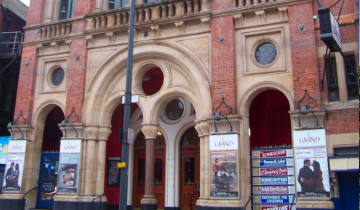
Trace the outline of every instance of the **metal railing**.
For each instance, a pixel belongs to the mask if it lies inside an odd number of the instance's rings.
[[[14,31],[12,32],[0,32],[0,53],[4,53],[8,54],[12,56],[18,55],[19,56],[21,55],[21,51],[22,49],[21,44],[23,40],[23,32],[19,31]]]
[[[96,195],[96,197],[92,199],[91,205],[91,209],[94,210],[94,206],[96,210],[97,209],[100,208],[101,210],[102,201],[102,197],[106,196],[104,195],[106,194],[99,194],[101,195]],[[95,202],[97,199],[99,199],[98,203],[97,201],[98,205],[97,206]],[[95,203],[95,207],[94,205]]]

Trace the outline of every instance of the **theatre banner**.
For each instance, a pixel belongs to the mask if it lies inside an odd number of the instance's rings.
[[[238,134],[220,134],[218,135],[210,135],[209,144],[210,153],[211,159],[211,168],[210,175],[211,173],[210,195],[213,197],[224,197],[233,198],[238,197],[238,168],[237,164],[238,146]]]
[[[61,140],[60,151],[58,179],[58,193],[76,193],[78,186],[78,179],[81,148],[81,140]]]
[[[317,198],[326,198],[330,196],[330,186],[329,179],[328,160],[326,142],[326,138],[325,129],[313,129],[311,130],[294,130],[293,133],[295,156],[296,173],[297,177],[296,181],[298,197]]]
[[[22,179],[24,165],[26,146],[26,140],[10,140],[8,146],[7,158],[5,172],[4,180],[3,184],[4,190],[13,190],[15,191],[20,190]]]
[[[252,190],[253,208],[261,210],[270,209],[289,209],[295,206],[295,191],[294,168],[293,151],[290,147],[279,148],[273,147],[275,148],[260,148],[252,150]]]

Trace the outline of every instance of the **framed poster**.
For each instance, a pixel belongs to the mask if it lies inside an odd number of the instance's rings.
[[[60,158],[58,182],[58,192],[75,193],[77,189],[78,185],[78,181],[77,183],[78,177],[78,172],[79,168],[78,166],[79,158],[80,154],[60,154]]]
[[[210,135],[210,159],[211,163],[210,194],[213,197],[223,197],[234,198],[238,197],[238,168],[237,164],[238,142],[238,134],[222,134],[220,135]]]
[[[117,166],[117,163],[120,162],[120,157],[109,157],[108,160],[107,177],[107,185],[110,186],[120,186],[120,170]]]
[[[317,198],[326,198],[330,196],[330,188],[329,177],[328,162],[325,131],[324,129],[315,129],[311,130],[296,130],[293,132],[294,138],[295,160],[297,180],[296,181],[298,197]]]

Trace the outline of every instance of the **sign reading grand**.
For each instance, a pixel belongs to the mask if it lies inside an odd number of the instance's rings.
[[[234,150],[238,150],[238,134],[222,134],[220,135],[210,135],[210,151],[221,151]]]
[[[297,177],[296,181],[298,197],[303,197],[320,198],[329,197],[330,193],[329,173],[328,168],[328,161],[326,143],[326,137],[324,129],[315,129],[311,130],[295,130],[293,133],[296,167],[296,171]]]

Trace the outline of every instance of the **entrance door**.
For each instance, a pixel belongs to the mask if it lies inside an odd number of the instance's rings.
[[[359,180],[359,173],[357,172],[346,172],[342,173],[338,173],[339,191],[340,201],[341,205],[341,209],[348,210],[355,210],[359,209],[359,184],[358,186]]]
[[[137,137],[135,142],[134,149],[134,168],[133,191],[133,208],[141,208],[141,199],[143,198],[145,191],[145,152],[146,154],[145,145],[145,141],[144,136],[141,132]],[[154,153],[155,157],[154,173],[154,193],[157,200],[157,208],[164,209],[164,203],[165,193],[164,195],[165,187],[165,141],[163,136],[158,136],[155,142],[155,149]]]
[[[52,199],[51,192],[54,192],[57,182],[59,158],[59,153],[42,153],[41,156],[40,171],[38,185],[38,193],[37,208],[52,208]]]
[[[181,147],[180,158],[181,169],[180,172],[180,205],[181,209],[196,209],[196,201],[199,197],[200,169],[200,160],[199,156],[200,152],[199,142],[199,138],[195,129],[193,127],[186,131],[182,139],[180,147]]]

